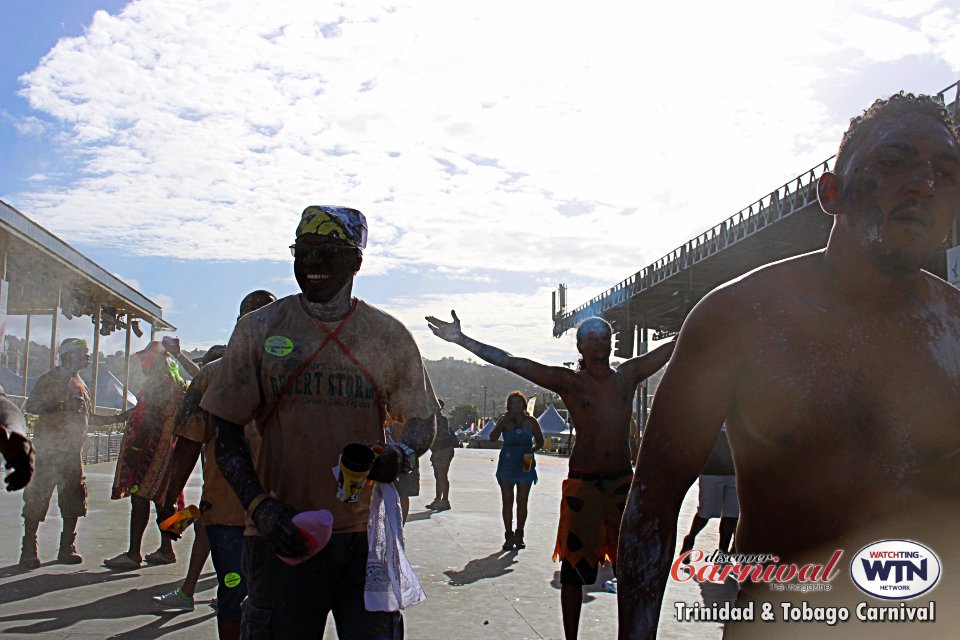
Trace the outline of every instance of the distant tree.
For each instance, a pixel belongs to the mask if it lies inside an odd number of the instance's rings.
[[[478,418],[479,414],[477,407],[470,404],[462,404],[455,406],[449,417],[449,426],[454,429],[460,430],[469,426],[471,422],[476,422]]]

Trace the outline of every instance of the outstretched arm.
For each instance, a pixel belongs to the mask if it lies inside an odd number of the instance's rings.
[[[676,338],[645,354],[630,359],[621,364],[618,369],[621,373],[625,374],[632,387],[634,387],[663,367],[670,359],[676,344]]]
[[[664,591],[674,555],[678,513],[687,489],[697,477],[708,457],[720,427],[731,406],[739,359],[735,321],[725,321],[723,313],[727,305],[711,303],[708,296],[693,312],[683,327],[674,357],[670,362],[656,394],[649,422],[642,439],[636,471],[621,526],[618,560],[618,594],[619,638],[626,640],[655,640]]]
[[[566,383],[574,373],[563,367],[551,367],[528,359],[516,357],[501,349],[480,342],[462,333],[460,321],[455,311],[451,311],[453,322],[444,322],[433,316],[426,317],[430,329],[437,337],[461,346],[470,351],[482,359],[496,366],[509,370],[534,383],[557,393],[562,393],[568,385]]]

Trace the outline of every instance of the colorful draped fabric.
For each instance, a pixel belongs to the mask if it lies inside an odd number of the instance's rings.
[[[134,494],[149,500],[164,499],[170,476],[175,439],[173,431],[176,413],[186,388],[182,380],[174,379],[165,369],[161,373],[151,376],[138,395],[138,402],[127,423],[118,458],[111,498],[117,500]]]

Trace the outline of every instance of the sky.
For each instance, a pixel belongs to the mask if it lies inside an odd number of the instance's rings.
[[[849,1],[685,3],[584,3],[490,0],[472,5],[430,0],[390,2],[256,2],[245,0],[0,0],[0,198],[157,302],[187,348],[226,342],[242,295],[260,287],[284,296],[297,291],[288,250],[301,210],[309,204],[339,204],[361,209],[369,219],[369,242],[354,293],[398,317],[410,328],[427,358],[470,354],[431,335],[422,317],[457,310],[467,335],[551,364],[573,360],[574,337],[552,338],[551,292],[566,282],[571,310],[832,155],[847,122],[877,98],[901,90],[934,93],[960,79],[960,5],[954,0]],[[90,331],[90,323],[61,321],[60,337]],[[10,319],[10,332],[22,334],[22,321]],[[118,333],[102,349],[122,348]],[[50,329],[39,319],[34,336]]]

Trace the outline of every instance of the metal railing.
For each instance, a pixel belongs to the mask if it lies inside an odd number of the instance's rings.
[[[956,122],[960,113],[960,79],[958,81],[938,92],[936,96],[944,105],[948,107],[948,111]],[[953,93],[952,104],[949,100],[948,94],[952,91]]]
[[[633,296],[679,273],[695,264],[744,239],[771,224],[813,203],[816,199],[816,183],[820,175],[830,170],[829,164],[836,156],[834,155],[759,199],[722,222],[572,311],[555,318],[553,334],[558,337],[587,318],[600,315],[605,311],[623,304]],[[960,79],[934,95],[946,106],[956,121],[960,115]]]
[[[821,175],[830,170],[830,163],[836,156],[831,157],[779,187],[663,257],[567,314],[557,319],[554,330],[555,337],[589,317],[601,315],[604,311],[623,304],[632,297],[721,251],[753,235],[771,224],[796,212],[816,201],[816,183]]]
[[[102,462],[107,462],[116,460],[118,456],[123,433],[88,433],[84,441],[81,454],[82,464],[94,464]]]

